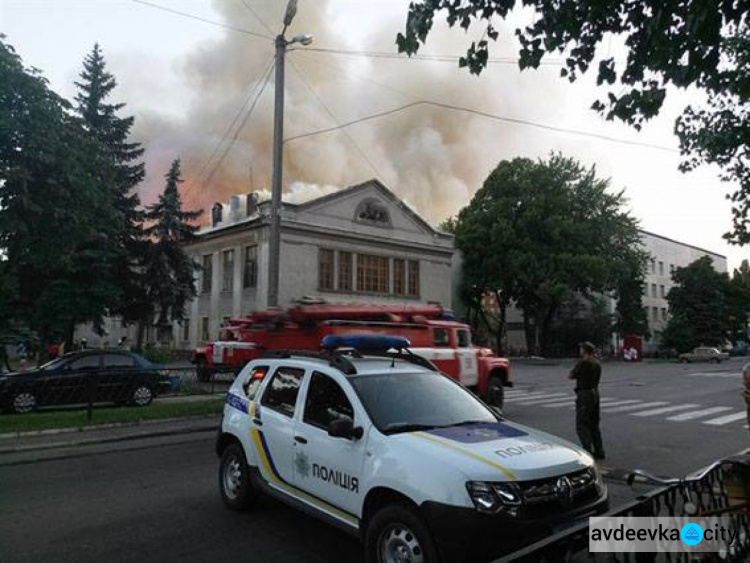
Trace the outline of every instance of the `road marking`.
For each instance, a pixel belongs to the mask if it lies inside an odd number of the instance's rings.
[[[681,410],[685,410],[693,408],[700,407],[700,405],[694,404],[683,404],[679,405],[674,405],[666,407],[649,410],[639,412],[629,413],[633,416],[645,417],[658,415],[676,411]]]
[[[717,377],[721,378],[738,377],[742,375],[740,372],[734,372],[722,371],[720,372],[700,372],[688,374],[688,376],[695,377]]]
[[[684,413],[667,418],[667,420],[679,422],[689,420],[706,416],[729,410],[732,410],[733,407],[727,407],[719,406],[717,407],[713,407],[701,410]]]
[[[644,401],[634,399],[626,400],[604,399],[602,399],[602,402],[607,401],[606,407],[616,407],[622,405],[637,403],[641,403]]]
[[[602,409],[602,412],[609,413],[616,413],[628,411],[635,410],[643,408],[648,408],[661,406],[669,404],[668,402],[662,402],[653,402],[628,405],[611,408],[606,408]]]
[[[717,426],[727,424],[735,421],[740,420],[746,419],[748,413],[744,410],[739,412],[702,422],[704,424]]]
[[[524,389],[513,389],[511,390],[505,391],[505,396],[511,396],[528,393],[528,391]]]
[[[551,404],[546,404],[540,405],[549,408],[557,408],[571,406],[575,405],[576,401],[575,399],[571,399],[564,402],[557,403]],[[613,403],[619,400],[615,398],[600,398],[600,404],[604,404]]]
[[[554,402],[562,400],[569,400],[571,394],[567,393],[556,393],[545,396],[533,397],[516,397],[509,400],[509,402],[516,402],[523,405],[530,404],[538,404],[546,402]]]
[[[508,402],[519,401],[524,400],[541,399],[556,396],[562,395],[562,393],[545,393],[538,392],[519,396],[510,397],[505,400]]]

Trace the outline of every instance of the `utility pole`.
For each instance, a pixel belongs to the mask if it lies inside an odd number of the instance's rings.
[[[280,273],[280,254],[281,246],[280,235],[282,188],[283,154],[284,104],[284,86],[285,82],[284,67],[287,42],[282,32],[275,40],[276,47],[275,62],[275,91],[273,157],[272,190],[269,247],[269,266],[267,304],[269,308],[278,306],[279,277]]]
[[[313,39],[312,35],[306,34],[299,34],[287,42],[285,35],[286,30],[292,22],[297,10],[297,0],[289,0],[284,20],[284,26],[282,32],[275,38],[275,91],[273,157],[272,191],[269,243],[269,261],[267,303],[268,308],[278,306],[281,244],[280,236],[282,203],[284,104],[285,64],[286,51],[288,46],[297,43],[307,46],[311,44]]]

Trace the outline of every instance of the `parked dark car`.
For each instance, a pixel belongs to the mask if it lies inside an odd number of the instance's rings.
[[[0,409],[20,413],[28,412],[38,407],[101,402],[144,406],[149,405],[155,396],[169,389],[170,381],[163,368],[134,353],[121,350],[88,350],[66,354],[38,368],[0,376]]]

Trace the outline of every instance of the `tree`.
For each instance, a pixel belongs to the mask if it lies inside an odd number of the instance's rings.
[[[99,322],[117,293],[107,273],[114,252],[102,242],[107,240],[116,221],[109,201],[96,187],[111,180],[110,172],[104,164],[97,144],[86,135],[80,120],[70,114],[70,104],[48,89],[46,81],[36,70],[26,69],[16,52],[0,39],[0,252],[7,260],[6,275],[16,290],[13,306],[14,314],[38,333],[43,345],[52,332],[83,322]]]
[[[743,260],[739,269],[735,269],[730,281],[729,296],[729,324],[733,342],[745,342],[747,338],[748,321],[750,320],[750,264],[747,260]]]
[[[632,264],[624,263],[623,269],[617,276],[617,284],[616,293],[618,297],[617,301],[614,328],[621,336],[637,336],[642,337],[648,335],[648,321],[646,313],[643,307],[642,299],[645,287],[644,268],[645,262],[636,258]]]
[[[121,103],[112,104],[107,102],[117,85],[114,76],[106,70],[106,64],[99,45],[95,44],[90,54],[85,57],[80,82],[76,82],[79,91],[76,96],[77,112],[82,117],[86,129],[99,146],[111,175],[111,181],[99,185],[105,197],[111,198],[117,217],[113,234],[106,243],[118,256],[112,265],[112,274],[120,289],[119,299],[111,304],[110,314],[120,314],[125,323],[141,319],[144,313],[147,281],[140,276],[146,247],[142,225],[143,217],[138,196],[133,190],[143,180],[145,173],[144,165],[140,160],[144,151],[140,144],[129,140],[134,122],[133,116],[121,117],[117,114],[126,106]]]
[[[150,318],[156,316],[157,325],[164,326],[173,321],[183,321],[186,304],[198,294],[195,285],[195,273],[199,266],[184,250],[184,245],[192,241],[198,227],[192,223],[201,215],[203,211],[183,211],[178,186],[182,183],[179,158],[173,162],[169,171],[166,175],[166,187],[156,203],[148,207],[144,218],[150,223],[146,230],[149,241],[144,267],[144,273],[149,282],[147,293],[148,311]],[[142,329],[139,333],[139,346],[141,338]]]
[[[528,351],[549,350],[550,328],[560,309],[572,293],[588,297],[595,293],[618,293],[622,275],[635,275],[632,264],[642,265],[647,258],[642,249],[636,220],[623,210],[625,201],[622,193],[608,193],[609,181],[597,178],[594,168],[586,169],[572,159],[553,154],[547,162],[520,158],[501,162],[488,178],[467,207],[459,213],[456,223],[456,240],[463,257],[462,292],[472,304],[480,303],[485,292],[495,292],[503,311],[513,302],[523,311]]]
[[[662,341],[665,346],[682,352],[701,345],[721,345],[727,338],[732,324],[729,318],[730,306],[730,281],[726,274],[717,272],[714,268],[712,259],[707,255],[683,268],[677,268],[671,277],[675,284],[667,295],[671,316],[668,324],[662,335]]]
[[[493,22],[507,18],[517,6],[535,10],[534,24],[514,30],[520,44],[519,69],[538,68],[549,53],[564,57],[560,74],[573,81],[593,68],[599,84],[609,88],[605,99],[595,101],[591,107],[609,119],[618,119],[639,129],[645,121],[658,114],[666,97],[668,85],[683,88],[694,87],[706,94],[707,106],[697,108],[688,105],[674,126],[685,158],[681,168],[684,172],[704,163],[718,164],[723,170],[723,179],[737,182],[739,188],[732,193],[734,225],[726,239],[739,244],[749,243],[748,214],[750,207],[750,87],[750,8],[746,2],[685,0],[681,2],[613,0],[493,0],[421,0],[410,4],[405,30],[396,37],[399,51],[414,54],[427,39],[438,13],[444,13],[448,24],[468,30],[473,24],[484,22],[485,32],[481,40],[472,42],[459,64],[475,74],[482,72],[489,62],[489,40],[497,40],[500,33]],[[601,44],[609,45],[612,37],[620,38],[628,53],[624,61],[616,61]]]

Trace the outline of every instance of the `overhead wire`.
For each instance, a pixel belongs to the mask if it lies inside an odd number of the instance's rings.
[[[340,121],[333,113],[306,79],[300,68],[292,60],[288,60],[306,88],[335,124],[340,126]],[[356,142],[351,135],[343,128],[339,129],[343,135],[355,149],[375,174],[375,176],[384,179],[384,175],[378,169],[367,155]]]
[[[192,14],[171,8],[144,0],[131,0],[132,2],[167,12],[187,18],[199,21],[239,33],[272,41],[274,38],[261,33],[255,32],[239,27],[218,22]]]
[[[514,118],[505,117],[470,108],[423,99],[398,107],[366,116],[332,127],[312,131],[287,138],[283,142],[288,143],[297,140],[335,131],[358,124],[388,116],[420,106],[429,106],[454,111],[462,112],[480,116],[493,120],[533,127],[549,131],[599,139],[610,142],[656,149],[668,152],[678,153],[679,151],[672,148],[654,144],[628,140],[595,133],[546,125],[540,123]]]
[[[252,115],[255,108],[268,83],[275,64],[271,63],[266,70],[263,77],[256,87],[252,102],[239,125],[235,130],[234,134],[219,158],[215,163],[205,180],[201,185],[201,189],[205,189],[211,182],[216,173],[223,163],[228,154],[233,147],[238,138],[240,133],[243,129]]]
[[[261,26],[265,28],[271,36],[275,35],[274,31],[269,26],[251,5],[247,0],[241,0],[242,3],[246,8],[254,17],[261,25]]]
[[[219,152],[219,151],[227,140],[232,131],[251,102],[259,85],[263,82],[265,76],[273,62],[273,53],[271,53],[265,61],[263,73],[256,79],[255,84],[252,89],[249,89],[247,96],[238,109],[229,125],[219,141],[199,172],[197,176],[199,180],[204,177],[205,172]]]

